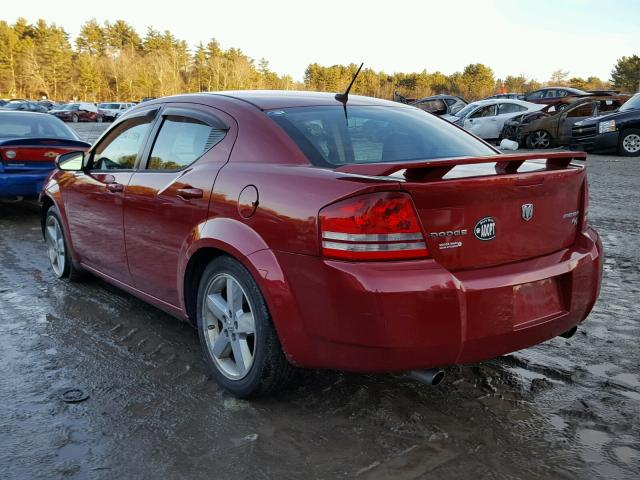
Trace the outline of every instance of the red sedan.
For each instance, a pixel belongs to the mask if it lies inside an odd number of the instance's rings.
[[[418,371],[416,375],[434,382],[434,367],[479,361],[536,344],[559,335],[570,335],[588,315],[599,293],[603,250],[596,232],[587,224],[587,179],[583,152],[570,152],[506,156],[456,126],[413,107],[372,98],[304,92],[254,92],[246,91],[175,96],[143,103],[122,116],[87,153],[62,155],[43,192],[43,228],[54,273],[75,281],[86,270],[197,327],[206,362],[215,378],[227,389],[242,398],[271,392],[287,382],[297,367],[337,369],[361,372]]]

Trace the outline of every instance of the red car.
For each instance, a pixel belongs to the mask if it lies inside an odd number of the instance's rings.
[[[43,229],[53,270],[58,277],[78,278],[84,269],[197,327],[206,362],[216,380],[235,395],[246,397],[272,392],[290,379],[297,367],[339,369],[360,372],[403,372],[478,361],[537,344],[559,335],[570,335],[589,314],[599,293],[603,250],[597,234],[587,223],[587,179],[583,152],[505,155],[459,128],[414,107],[366,97],[337,98],[326,93],[245,91],[175,96],[146,102],[124,114],[87,153],[62,155],[43,192]],[[434,382],[442,376],[436,369],[417,374]]]
[[[71,122],[75,123],[82,122],[103,122],[103,115],[95,104],[83,102],[84,103],[72,103],[64,105],[59,108],[50,110],[49,113],[66,122]]]

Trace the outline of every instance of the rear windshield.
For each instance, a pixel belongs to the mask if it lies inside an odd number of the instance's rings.
[[[314,165],[328,167],[357,163],[388,162],[468,156],[485,156],[497,153],[485,144],[448,123],[416,108],[364,106],[347,107],[346,116],[342,105],[321,107],[307,107],[272,110],[267,113],[293,140]]]
[[[4,139],[23,138],[54,138],[74,140],[78,140],[76,134],[59,119],[52,116],[40,114],[21,114],[17,112],[13,114],[0,115],[0,138]]]

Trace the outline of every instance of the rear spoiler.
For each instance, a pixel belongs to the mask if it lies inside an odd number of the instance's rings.
[[[0,147],[11,147],[26,146],[35,147],[39,146],[48,147],[76,147],[79,149],[86,149],[90,148],[91,144],[78,140],[54,138],[41,137],[37,138],[27,138],[5,139],[4,140],[0,139]]]
[[[405,177],[411,179],[429,180],[441,178],[456,166],[474,164],[495,163],[496,172],[500,174],[516,173],[518,169],[526,160],[545,160],[546,170],[553,170],[564,169],[574,160],[585,161],[587,156],[586,152],[574,151],[565,152],[510,154],[501,154],[488,156],[468,157],[462,157],[421,161],[387,162],[363,164],[351,164],[338,167],[335,171],[345,173],[373,176],[387,176],[402,170],[406,170]]]

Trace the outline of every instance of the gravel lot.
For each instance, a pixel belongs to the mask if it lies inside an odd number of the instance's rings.
[[[278,397],[250,402],[233,399],[206,376],[195,330],[95,278],[80,284],[56,281],[49,269],[35,204],[0,204],[0,479],[89,478],[93,479],[134,478],[276,478],[281,479],[316,478],[411,479],[418,478],[637,479],[640,468],[640,316],[637,309],[640,290],[640,160],[594,155],[589,157],[591,188],[590,222],[601,232],[606,250],[605,276],[601,297],[589,319],[572,339],[557,338],[536,347],[479,364],[448,368],[446,382],[432,389],[400,376],[347,375],[333,372],[309,372],[299,385]],[[59,400],[61,390],[77,386],[91,395],[85,402],[68,404]],[[101,124],[81,124],[76,127],[83,135],[96,136]]]

